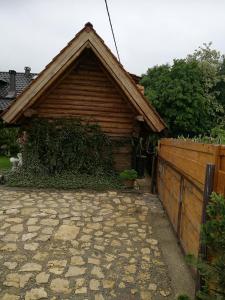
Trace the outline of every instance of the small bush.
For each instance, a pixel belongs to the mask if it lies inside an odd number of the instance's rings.
[[[97,124],[92,125],[87,123],[83,123],[78,119],[60,119],[52,120],[34,119],[26,130],[26,140],[23,145],[23,168],[27,173],[42,175],[56,175],[68,171],[85,174],[94,175],[100,172],[111,173],[113,168],[112,149],[111,141],[101,130]]]
[[[96,175],[83,174],[79,173],[65,172],[59,174],[53,175],[47,175],[43,176],[39,175],[34,175],[29,173],[21,172],[14,172],[6,175],[7,182],[7,186],[20,187],[43,188],[68,189],[84,189],[96,190],[119,189],[121,188],[121,184],[117,176],[115,175],[96,174]]]
[[[135,180],[137,178],[137,174],[138,175],[136,170],[132,169],[130,170],[124,170],[124,171],[120,173],[120,179],[123,180]]]
[[[189,296],[185,295],[182,295],[178,296],[177,300],[191,300]]]
[[[18,134],[19,130],[18,128],[6,127],[3,124],[0,119],[0,155],[10,156],[14,156],[18,153],[20,152],[19,144],[17,142]]]
[[[187,257],[188,262],[192,265],[197,268],[202,279],[203,283],[202,289],[197,293],[197,299],[212,300],[225,300],[225,198],[221,195],[215,194],[217,193],[212,193],[210,202],[207,208],[207,222],[203,225],[202,229],[201,240],[203,244],[207,247],[209,256],[207,260],[201,257],[197,259],[192,256]]]

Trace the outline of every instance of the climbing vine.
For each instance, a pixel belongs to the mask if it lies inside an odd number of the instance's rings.
[[[33,174],[54,175],[67,171],[77,172],[83,174],[93,175],[100,172],[107,173],[112,173],[113,167],[112,148],[112,144],[109,138],[103,133],[98,125],[92,125],[87,123],[83,123],[78,119],[57,119],[53,120],[41,119],[35,119],[30,122],[26,129],[26,139],[22,142],[23,164],[23,169]]]
[[[211,199],[210,203],[207,208],[207,216],[208,220],[202,228],[201,242],[207,247],[208,253],[208,259],[203,258],[195,259],[193,256],[189,256],[187,259],[190,264],[197,268],[202,279],[202,285],[201,289],[197,294],[197,299],[212,300],[225,300],[225,232],[225,198],[221,195],[215,194],[217,193],[212,193]]]

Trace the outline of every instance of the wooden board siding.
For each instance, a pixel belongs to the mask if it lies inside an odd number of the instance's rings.
[[[119,90],[103,68],[95,55],[91,52],[86,52],[81,58],[80,62],[61,82],[56,85],[52,91],[41,100],[35,107],[39,117],[53,118],[70,117],[79,117],[92,123],[98,123],[106,134],[115,137],[124,137],[131,136],[133,129],[135,118],[133,110],[126,99]]]
[[[203,201],[203,192],[204,186],[206,165],[210,163],[215,165],[215,170],[214,191],[225,196],[225,146],[195,143],[191,141],[187,141],[172,139],[162,139],[159,144],[158,151],[158,160],[157,183],[159,196],[182,246],[183,249],[186,254],[191,253],[198,256]]]
[[[110,77],[94,53],[86,49],[79,59],[69,71],[61,77],[57,83],[49,89],[47,94],[43,95],[32,108],[37,112],[37,116],[47,118],[69,118],[78,117],[91,123],[98,123],[102,129],[104,133],[113,138],[123,138],[131,137],[136,122],[135,118],[137,114],[134,109],[113,80]],[[119,171],[131,168],[131,147],[124,147],[114,152],[115,169]]]

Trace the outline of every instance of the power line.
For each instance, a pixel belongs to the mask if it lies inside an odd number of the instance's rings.
[[[116,49],[119,62],[120,62],[120,58],[117,45],[115,37],[113,28],[110,15],[108,6],[107,1],[108,0],[105,0],[105,3],[108,16],[110,24],[113,37],[115,46]]]

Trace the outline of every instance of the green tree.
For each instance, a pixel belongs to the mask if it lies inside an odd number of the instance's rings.
[[[216,112],[218,121],[219,124],[224,118],[225,104],[224,100],[225,88],[225,71],[224,58],[218,50],[212,49],[212,42],[208,43],[208,44],[204,43],[203,47],[199,47],[193,54],[187,56],[187,61],[197,61],[202,72],[203,76],[203,85],[206,98],[211,108],[212,112]]]
[[[147,97],[152,103],[167,123],[170,135],[175,137],[179,135],[189,136],[202,135],[208,134],[213,127],[220,125],[225,118],[224,114],[225,108],[223,104],[225,92],[225,63],[222,56],[218,51],[211,49],[211,43],[203,45],[192,54],[188,55],[186,59],[174,60],[172,66],[168,65],[156,66],[148,70],[146,74],[142,76],[141,83],[145,88],[145,93]]]
[[[15,155],[20,151],[19,146],[17,142],[18,134],[18,128],[9,127],[5,127],[1,119],[0,120],[0,154],[7,155],[7,156],[14,155]]]
[[[141,84],[143,84],[145,88],[145,93],[147,97],[152,103],[166,122],[171,136],[177,136],[182,134],[186,136],[188,135],[193,136],[200,133],[202,134],[211,128],[214,116],[211,117],[210,112],[210,108],[207,104],[202,83],[203,77],[201,70],[197,62],[193,61],[179,60],[174,60],[173,66],[166,65],[153,67],[147,71],[147,74],[142,77]]]

